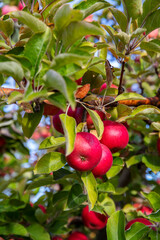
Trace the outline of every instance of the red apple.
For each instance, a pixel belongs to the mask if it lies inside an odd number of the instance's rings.
[[[107,85],[108,84],[104,83],[101,85],[101,87],[99,91],[100,92],[105,89],[106,89]],[[118,87],[116,85],[112,84],[111,84],[110,88],[113,88],[118,89]]]
[[[143,206],[143,205],[139,203],[135,203],[134,205],[133,203],[134,209],[135,207],[137,211],[141,211],[143,213],[147,215],[150,215],[152,213],[153,209],[149,207],[145,206]]]
[[[81,85],[82,83],[82,77],[75,81],[77,83],[77,85]]]
[[[46,213],[46,209],[43,205],[39,204],[38,206],[42,211],[45,215]]]
[[[84,234],[78,231],[76,231],[72,233],[71,234],[68,238],[68,240],[88,240],[87,236]]]
[[[76,136],[74,148],[73,152],[69,155],[67,157],[67,161],[70,166],[75,169],[81,171],[87,171],[91,170],[97,165],[100,160],[102,153],[102,149],[100,144],[98,140],[93,134],[86,132],[78,132]]]
[[[4,146],[6,144],[6,140],[2,137],[0,137],[0,148]]]
[[[69,107],[67,114],[67,115],[72,117],[75,118],[77,124],[79,124],[82,120],[84,109],[85,108],[79,107],[78,107],[73,111],[71,107]],[[61,109],[57,114],[53,116],[53,125],[56,130],[61,133],[64,134],[63,129],[59,115],[63,113],[64,113]]]
[[[95,177],[100,177],[104,175],[111,167],[113,162],[113,159],[112,154],[108,147],[102,144],[101,143],[102,151],[102,155],[100,160],[98,164],[95,168],[92,169],[92,172]]]
[[[93,211],[89,211],[89,207],[87,206],[83,208],[82,213],[82,218],[84,225],[90,229],[98,229],[98,230],[103,228],[105,227],[107,223],[108,217],[104,215]]]
[[[156,39],[158,35],[159,31],[159,29],[156,29],[154,30],[148,34],[148,38],[150,39],[151,38]]]
[[[26,6],[24,2],[19,2],[18,6],[19,10],[21,10]]]
[[[150,221],[144,218],[137,218],[135,219],[134,219],[128,222],[125,228],[125,230],[128,230],[131,226],[133,223],[138,222],[143,223],[143,224],[148,226],[153,225]],[[152,227],[153,230],[156,230],[154,229],[156,228]]]
[[[160,137],[157,141],[157,147],[158,153],[160,156]]]
[[[5,5],[2,7],[2,15],[5,15],[10,12],[17,11],[19,10],[18,7],[15,6]]]
[[[63,240],[61,237],[57,236],[56,236],[51,239],[53,240]]]
[[[92,119],[89,114],[90,113],[87,113],[86,120],[88,129],[94,128],[92,127],[94,126],[93,123]],[[105,120],[105,114],[103,112],[96,110],[94,111],[97,112],[103,122],[104,118]]]
[[[103,122],[104,124],[104,131],[101,139],[100,142],[105,145],[110,149],[112,153],[114,153],[126,147],[128,143],[129,139],[129,135],[127,130],[125,126],[122,124],[117,122],[109,121],[111,120],[107,120]]]

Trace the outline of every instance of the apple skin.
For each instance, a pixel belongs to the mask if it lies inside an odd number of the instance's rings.
[[[91,170],[97,165],[100,160],[102,154],[102,150],[101,145],[97,138],[92,134],[87,132],[80,132],[76,134],[74,149],[70,155],[68,155],[66,159],[69,165],[73,168],[80,171],[87,171]]]
[[[72,117],[75,118],[77,125],[82,121],[83,114],[84,110],[84,108],[80,107],[78,107],[73,111],[70,106],[67,113],[67,115]],[[56,130],[61,133],[64,134],[63,129],[59,115],[63,113],[64,113],[61,109],[57,114],[53,116],[53,125]]]
[[[53,240],[63,240],[61,237],[57,236],[56,236],[51,239]]]
[[[2,137],[0,137],[0,148],[1,148],[6,144],[6,140]]]
[[[134,219],[130,221],[126,224],[125,230],[128,230],[131,226],[133,223],[138,222],[142,223],[147,226],[150,225],[148,226],[153,225],[150,221],[144,218],[137,218],[135,219]],[[157,230],[153,227],[152,228],[153,230]]]
[[[158,37],[159,29],[156,29],[154,30],[148,34],[148,38],[151,39],[151,38],[156,39]]]
[[[87,206],[83,208],[82,213],[82,218],[84,225],[90,229],[95,229],[99,230],[105,227],[107,223],[108,219],[108,217],[104,215],[93,211],[89,211],[89,207]]]
[[[95,177],[100,177],[104,175],[111,167],[113,163],[113,159],[112,154],[108,147],[102,144],[101,143],[102,151],[102,155],[100,160],[96,167],[92,169],[92,172]]]
[[[46,213],[46,209],[43,205],[39,204],[38,206],[45,215]]]
[[[76,231],[72,233],[71,234],[68,238],[68,240],[89,240],[87,236],[84,234],[78,231]]]
[[[90,115],[88,114],[90,113],[87,113],[86,120],[88,129],[90,129],[94,127],[92,119]],[[97,112],[97,113],[100,117],[102,121],[105,120],[105,114],[103,112],[96,110],[94,111]]]
[[[145,206],[143,206],[143,205],[139,203],[135,203],[134,205],[133,203],[133,207],[138,211],[140,211],[144,214],[149,215],[153,212],[153,209],[149,207]]]
[[[100,92],[105,89],[106,89],[107,85],[106,83],[103,83],[100,88],[99,92]],[[118,87],[116,85],[112,84],[111,84],[110,88],[113,88],[118,89]]]
[[[129,136],[128,132],[126,128],[123,124],[117,122],[109,121],[111,120],[107,120],[103,122],[104,124],[104,131],[101,139],[100,142],[105,145],[110,149],[112,153],[114,153],[120,150],[121,150],[127,146],[129,140]]]
[[[157,148],[159,156],[160,156],[160,137],[157,141]]]
[[[17,11],[19,10],[18,7],[15,6],[5,5],[2,7],[2,15],[5,15],[10,12]]]

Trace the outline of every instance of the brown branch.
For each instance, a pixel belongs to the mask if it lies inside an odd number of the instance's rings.
[[[126,100],[114,101],[115,98],[110,96],[106,96],[104,100],[104,106],[102,106],[102,108],[104,107],[108,108],[109,107],[115,106],[118,104],[123,104],[132,107],[136,107],[142,105],[151,105],[156,106],[160,108],[160,95],[158,90],[157,95],[158,96],[151,97],[141,100]],[[47,100],[44,100],[44,115],[55,115],[59,110],[60,109],[53,105]],[[22,89],[16,89],[4,88],[0,88],[0,97],[7,96],[9,96],[12,92],[17,91],[23,93],[24,93],[24,90]],[[92,109],[96,109],[100,110],[100,106],[97,106],[97,101],[95,100],[91,100],[93,101],[83,102],[81,103],[86,104]],[[101,100],[102,100],[102,98],[98,99]]]
[[[120,81],[118,89],[118,94],[119,96],[122,92],[122,88],[123,76],[125,69],[124,71],[125,63],[123,60],[122,65],[120,79]]]

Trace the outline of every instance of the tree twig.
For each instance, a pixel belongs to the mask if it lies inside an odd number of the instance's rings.
[[[118,90],[118,94],[119,96],[122,92],[122,88],[123,76],[125,69],[124,71],[125,63],[123,60],[122,65],[121,72],[119,85]]]

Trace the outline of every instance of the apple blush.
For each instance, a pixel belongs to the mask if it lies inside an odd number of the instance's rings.
[[[117,122],[109,121],[111,120],[107,120],[103,122],[104,124],[104,131],[101,139],[100,142],[105,145],[110,149],[112,153],[114,153],[123,149],[127,146],[129,140],[129,136],[128,132],[126,128],[123,124]]]
[[[87,132],[80,132],[76,134],[76,136],[74,148],[71,154],[66,157],[66,159],[69,165],[76,170],[81,171],[87,171],[91,170],[97,165],[100,160],[102,154],[102,150],[101,145],[97,138],[92,134]]]
[[[82,213],[82,218],[84,225],[90,229],[95,229],[99,230],[105,227],[107,223],[108,217],[104,215],[93,211],[89,211],[89,207],[87,206],[83,208]]]
[[[147,226],[150,226],[150,228],[152,224],[153,225],[148,219],[142,218],[137,218],[135,219],[134,219],[130,221],[126,224],[125,230],[128,230],[131,226],[133,224],[136,222],[139,222]],[[154,229],[156,228],[152,227],[153,230],[156,230]]]
[[[111,168],[113,161],[112,153],[111,152],[108,147],[102,144],[101,143],[102,151],[102,155],[100,160],[96,167],[92,169],[92,172],[95,177],[100,177],[107,173],[110,168]]]
[[[84,234],[78,231],[76,231],[72,233],[71,234],[68,238],[68,240],[88,240],[88,237]]]

